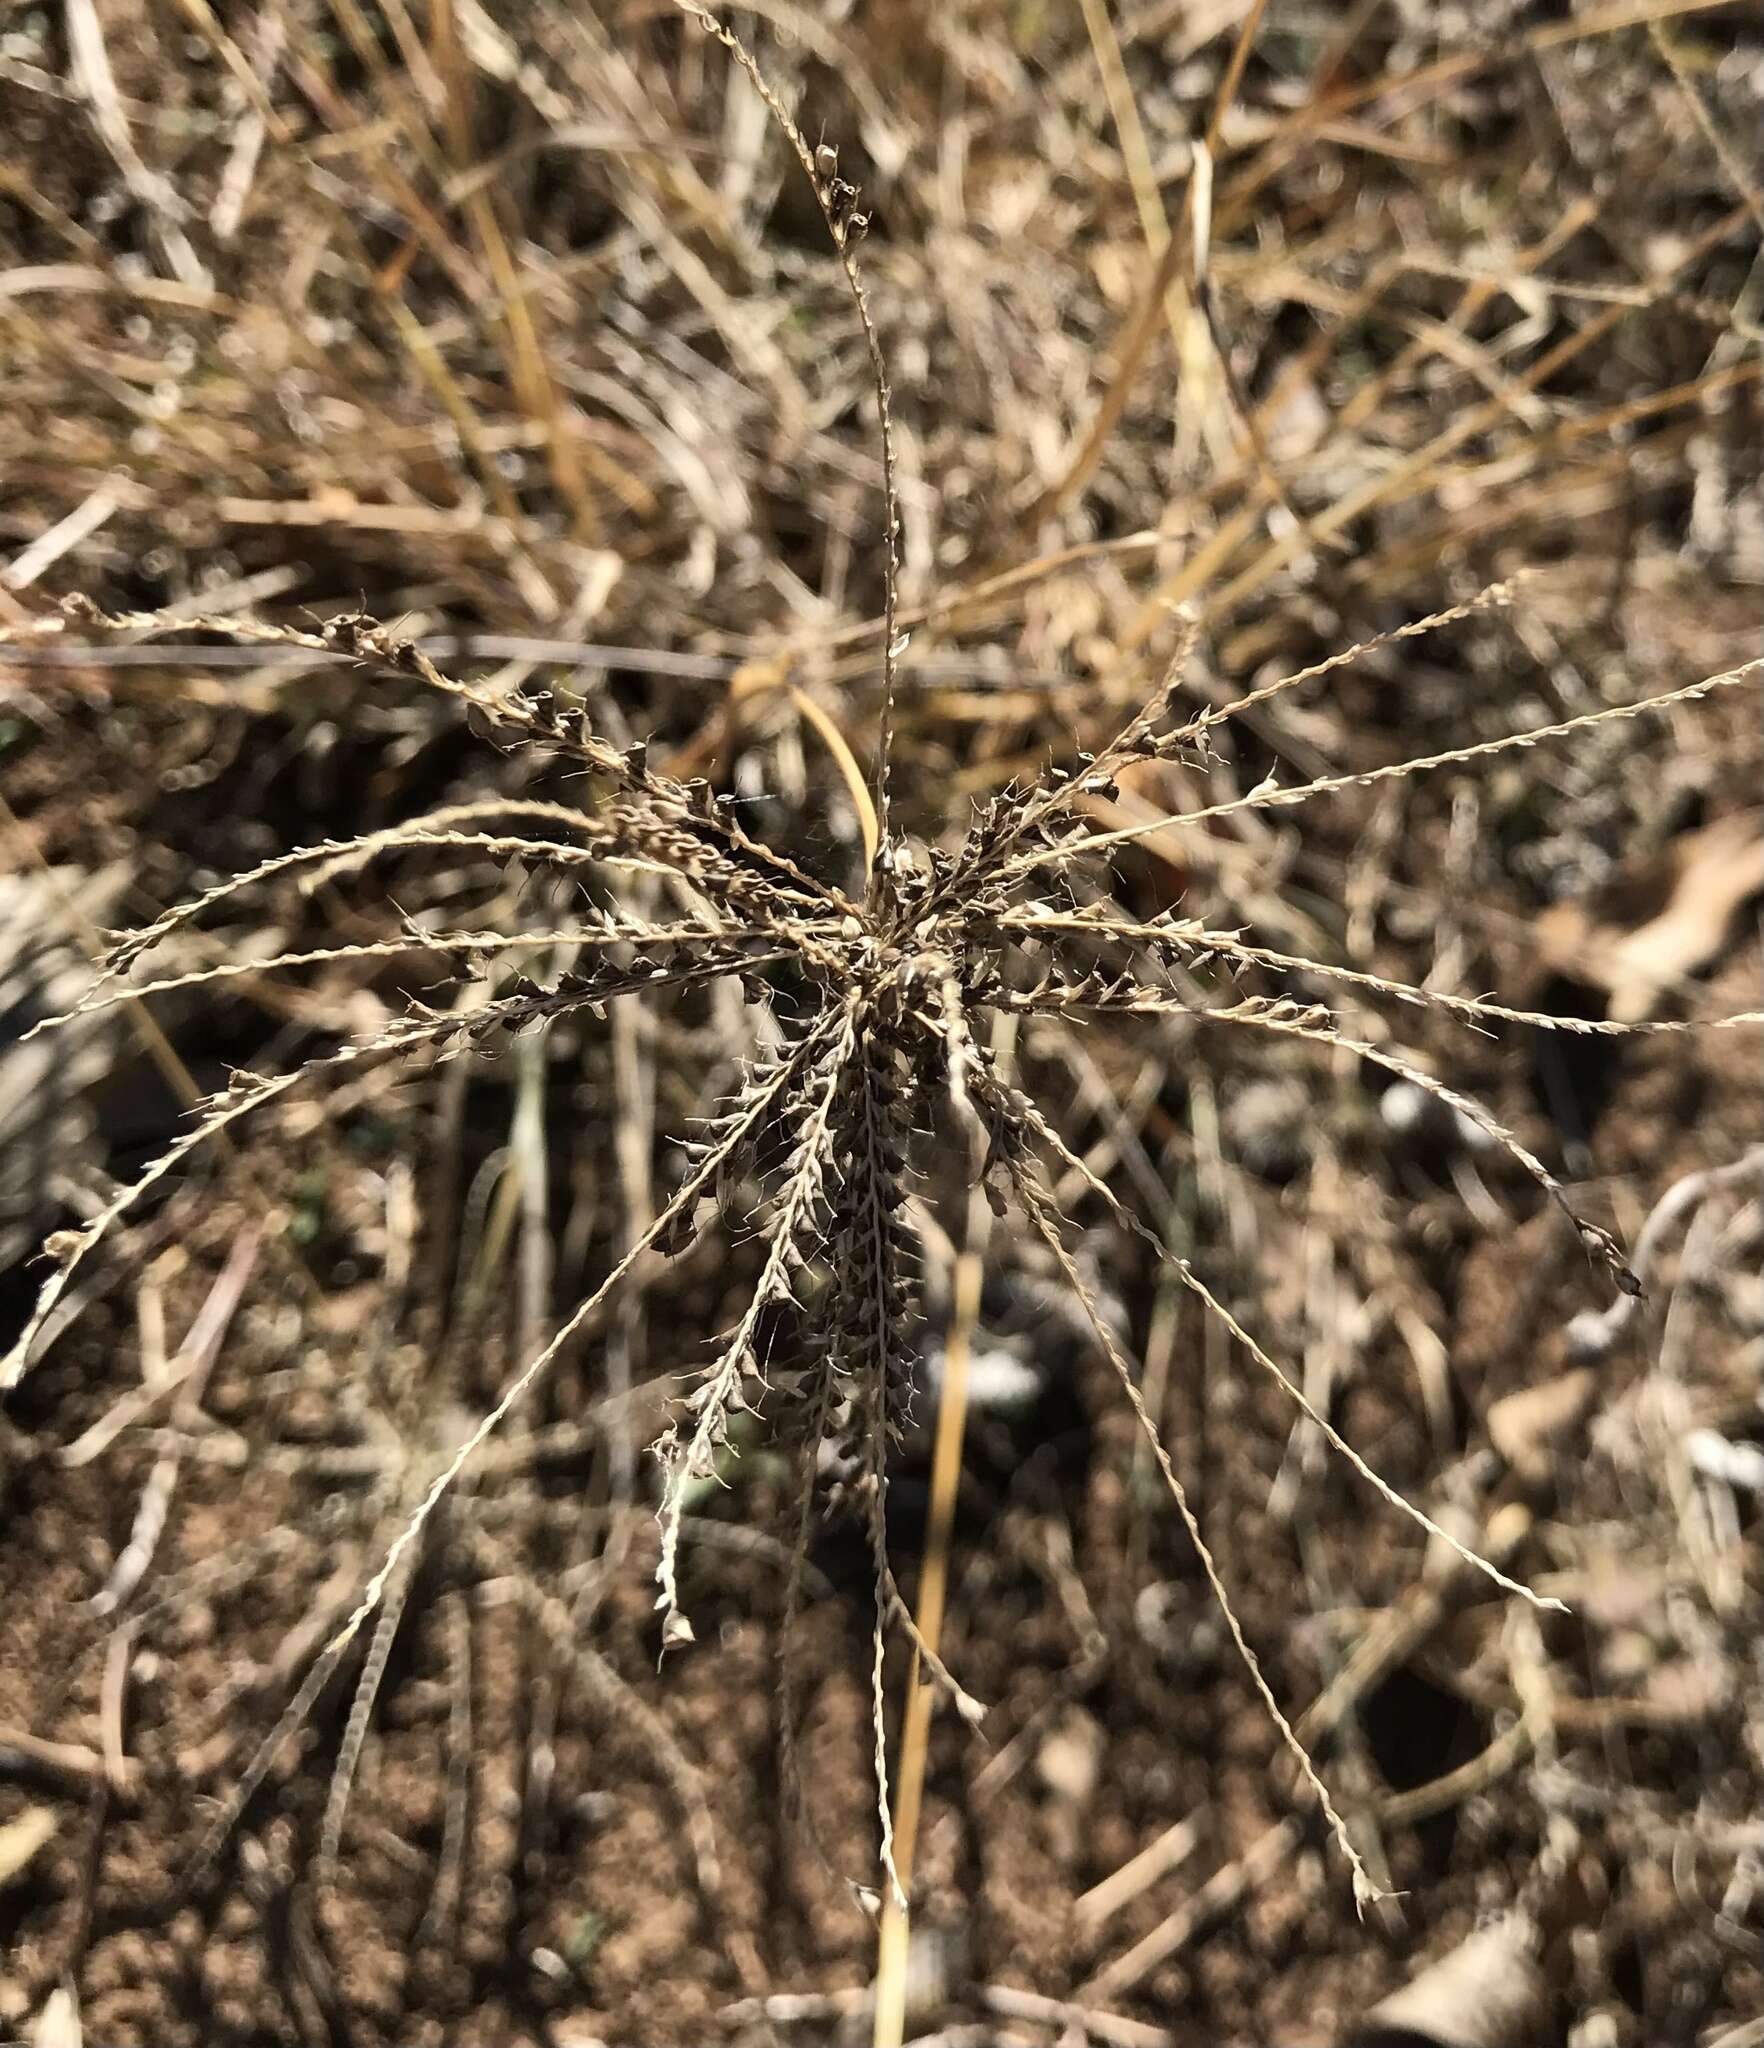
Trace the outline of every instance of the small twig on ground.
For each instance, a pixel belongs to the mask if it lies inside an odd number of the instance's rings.
[[[1187,1816],[1162,1832],[1156,1839],[1077,1900],[1074,1911],[1081,1928],[1094,1934],[1119,1910],[1185,1862],[1198,1845],[1201,1829],[1193,1816]]]
[[[988,2009],[1003,2016],[1027,2020],[1078,2031],[1083,2035],[1110,2048],[1178,2048],[1180,2037],[1158,2026],[1102,2012],[1083,2004],[1059,2000],[1004,1986],[986,1986],[981,1995]]]
[[[77,1791],[90,1791],[107,1781],[106,1758],[86,1745],[45,1739],[20,1730],[0,1726],[0,1777],[16,1776],[39,1779],[57,1787]]]
[[[1134,1990],[1151,1973],[1183,1949],[1208,1922],[1237,1905],[1246,1894],[1254,1891],[1294,1856],[1302,1839],[1302,1827],[1291,1817],[1267,1829],[1242,1857],[1221,1867],[1209,1881],[1123,1955],[1092,1975],[1080,1989],[1078,1999],[1086,2005],[1119,1998]]]

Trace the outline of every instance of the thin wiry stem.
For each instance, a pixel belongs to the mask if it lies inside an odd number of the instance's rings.
[[[882,857],[872,866],[868,892],[872,910],[887,901],[893,718],[901,649],[897,637],[900,524],[895,449],[887,368],[855,251],[868,217],[853,211],[858,201],[856,191],[837,177],[837,151],[812,151],[799,127],[740,38],[711,12],[689,0],[675,0],[675,4],[714,37],[744,71],[804,170],[839,260],[863,331],[877,405],[884,508],[884,598],[882,636],[883,691],[879,717],[875,774],[876,806]]]
[[[820,907],[847,914],[855,907],[838,890],[815,879],[787,857],[749,838],[736,820],[710,800],[708,788],[689,788],[650,768],[644,746],[621,751],[593,733],[583,712],[562,710],[546,692],[530,698],[491,694],[479,685],[444,674],[413,641],[358,615],[335,616],[316,634],[251,618],[201,615],[180,619],[185,628],[226,634],[252,642],[340,653],[363,668],[404,676],[465,705],[468,717],[488,738],[561,750],[645,809],[625,813],[625,830],[649,841],[632,849],[655,857],[658,844],[699,858],[694,878],[756,897],[776,891],[797,892]],[[71,603],[69,615],[105,629],[148,633],[163,630],[168,622],[157,613],[105,613],[89,603]],[[22,629],[0,627],[0,646]]]
[[[88,998],[117,977],[133,961],[175,931],[199,919],[208,909],[257,885],[304,867],[361,866],[383,854],[413,847],[436,847],[550,859],[588,865],[609,855],[523,835],[483,835],[460,831],[456,828],[489,816],[533,813],[558,819],[580,830],[593,830],[593,821],[561,805],[496,800],[450,805],[369,834],[310,843],[290,850],[226,878],[163,912],[156,920],[123,936],[109,950]]]
[[[1371,652],[1466,619],[1485,609],[1512,601],[1514,582],[1491,585],[1473,599],[1367,639],[1314,664],[1270,682],[1225,705],[1211,708],[1159,734],[1157,727],[1172,716],[1199,633],[1200,618],[1190,607],[1179,608],[1177,638],[1160,687],[1103,748],[1083,774],[1073,775],[1039,797],[1018,804],[1014,817],[986,845],[987,866],[995,870],[1001,857],[1028,832],[1068,810],[1094,787],[1109,788],[1113,772],[1137,758],[1167,758],[1192,745],[1205,749],[1212,729],[1275,697],[1354,663]]]
[[[40,1019],[19,1037],[21,1043],[126,1002],[235,979],[249,979],[316,965],[350,961],[383,960],[438,953],[470,959],[490,958],[515,952],[569,948],[592,949],[628,944],[649,948],[725,944],[751,938],[788,939],[795,928],[744,927],[732,924],[692,923],[656,925],[608,920],[603,924],[521,933],[416,929],[401,939],[357,942],[245,959],[231,958],[160,979],[90,991],[74,1009]]]
[[[419,1553],[411,1552],[390,1588],[377,1619],[351,1702],[348,1718],[327,1794],[318,1848],[317,1879],[322,1886],[332,1882],[353,1786],[381,1687],[420,1561]]]
[[[963,1687],[925,1635],[906,1600],[884,1551],[879,1567],[885,1592],[888,1618],[904,1635],[912,1652],[920,1661],[924,1674],[945,1697],[963,1720],[974,1727],[982,1725],[988,1713],[986,1705]]]
[[[1055,1127],[1031,1096],[1011,1084],[990,1064],[977,1075],[977,1087],[986,1102],[996,1128],[1007,1137],[1037,1140],[1105,1202],[1115,1220],[1156,1250],[1162,1251],[1161,1240],[1115,1193]]]
[[[1573,1227],[1586,1250],[1604,1263],[1615,1284],[1625,1295],[1640,1295],[1642,1285],[1627,1263],[1611,1233],[1577,1213],[1560,1182],[1541,1161],[1479,1103],[1444,1084],[1409,1059],[1346,1033],[1332,1013],[1320,1006],[1245,1003],[1234,1011],[1192,1012],[1209,1022],[1228,1022],[1293,1037],[1353,1054],[1420,1088],[1488,1136],[1534,1180]]]
[[[1004,1120],[1018,1157],[1036,1137],[1079,1173],[1091,1189],[1103,1196],[1113,1216],[1155,1251],[1159,1259],[1249,1353],[1258,1365],[1271,1374],[1357,1472],[1395,1507],[1505,1589],[1538,1607],[1564,1611],[1562,1604],[1507,1577],[1488,1560],[1459,1541],[1387,1482],[1338,1432],[1196,1274],[1188,1261],[1179,1257],[1124,1205],[1041,1115],[1031,1100],[1011,1090],[994,1075],[984,1084]]]
[[[1247,1331],[1198,1276],[1187,1261],[1171,1255],[1165,1260],[1184,1286],[1200,1300],[1205,1308],[1280,1386],[1352,1468],[1390,1504],[1505,1591],[1544,1611],[1569,1612],[1564,1603],[1550,1596],[1541,1595],[1506,1574],[1476,1550],[1462,1542],[1384,1479],[1324,1416],[1304,1392]]]
[[[404,1023],[371,1040],[356,1042],[274,1077],[237,1073],[228,1087],[197,1104],[194,1123],[129,1183],[119,1189],[83,1228],[51,1242],[48,1250],[60,1263],[43,1285],[19,1338],[0,1361],[0,1391],[16,1385],[28,1366],[33,1345],[78,1268],[113,1226],[177,1165],[232,1124],[309,1079],[381,1055],[389,1055],[436,1041],[454,1022],[447,1020],[424,1024]]]
[[[1239,935],[1175,917],[1159,922],[1139,923],[1092,913],[1065,913],[1033,909],[1006,914],[998,919],[999,929],[1031,937],[1055,933],[1090,936],[1120,944],[1171,948],[1188,955],[1217,957],[1296,974],[1306,974],[1379,993],[1413,1006],[1442,1010],[1472,1022],[1509,1022],[1566,1034],[1620,1037],[1677,1035],[1764,1025],[1764,1010],[1745,1011],[1698,1019],[1633,1021],[1568,1017],[1430,989],[1337,964],[1246,943]]]
[[[1019,856],[991,878],[998,885],[1045,865],[1062,865],[1176,826],[1190,827],[1252,810],[1295,806],[1322,795],[1408,777],[1533,746],[1613,723],[1653,715],[1751,680],[1764,670],[1764,655],[1736,667],[1631,704],[1611,706],[1559,722],[1367,770],[1319,778],[1292,787],[1264,786],[1222,803],[1060,843]]]
[[[1200,1023],[1248,1028],[1295,1038],[1355,1055],[1398,1076],[1441,1102],[1486,1135],[1530,1176],[1573,1226],[1584,1247],[1603,1261],[1617,1286],[1626,1294],[1639,1293],[1640,1285],[1610,1233],[1576,1212],[1556,1175],[1480,1104],[1446,1085],[1409,1059],[1348,1033],[1327,1005],[1299,1003],[1285,998],[1248,998],[1229,1006],[1196,1005],[1165,992],[1126,983],[1092,989],[1081,986],[997,997],[1000,1006],[1042,1013],[1071,1015],[1082,1010],[1137,1015],[1179,1015]]]
[[[748,1088],[720,1136],[647,1228],[637,1237],[600,1284],[579,1303],[548,1342],[518,1371],[490,1409],[479,1420],[432,1482],[398,1535],[335,1641],[340,1645],[350,1640],[379,1605],[404,1553],[415,1543],[436,1507],[475,1454],[517,1404],[531,1392],[558,1356],[648,1252],[677,1226],[689,1222],[700,1199],[714,1183],[723,1163],[736,1154],[816,1051],[831,1034],[836,1020],[822,1019],[777,1065]]]
[[[664,1721],[607,1660],[581,1640],[571,1608],[517,1566],[502,1543],[481,1530],[471,1538],[486,1566],[503,1574],[499,1582],[540,1625],[555,1654],[565,1661],[598,1709],[620,1727],[634,1732],[644,1744],[682,1811],[700,1894],[713,1902],[722,1890],[722,1867],[715,1826],[702,1777]]]
[[[1172,1496],[1239,1656],[1281,1737],[1318,1802],[1352,1873],[1357,1902],[1362,1906],[1384,1895],[1369,1876],[1325,1784],[1277,1700],[1244,1633],[1196,1515],[1141,1394],[1130,1363],[1065,1242],[1061,1216],[1031,1166],[1016,1156],[1008,1158],[1013,1185],[1025,1214],[1058,1263],[1069,1290],[1082,1309],[1117,1378]]]
[[[1373,636],[1310,665],[1266,683],[1227,704],[1205,710],[1166,736],[1168,746],[1203,742],[1211,730],[1280,695],[1356,663],[1367,654],[1427,634],[1512,602],[1519,579],[1511,579],[1485,587],[1471,599]]]
[[[187,1869],[186,1882],[194,1879],[210,1866],[221,1851],[269,1773],[285,1744],[308,1722],[320,1698],[341,1663],[348,1647],[346,1639],[335,1640],[320,1652],[203,1835]]]
[[[196,1104],[194,1123],[121,1190],[79,1231],[66,1233],[47,1247],[59,1266],[44,1284],[20,1337],[0,1361],[0,1392],[16,1383],[26,1369],[32,1347],[77,1268],[120,1219],[185,1158],[243,1118],[304,1083],[374,1058],[397,1056],[426,1046],[455,1051],[460,1042],[499,1028],[518,1029],[549,1016],[602,1003],[619,994],[668,986],[685,987],[781,960],[785,955],[728,953],[675,969],[647,963],[597,979],[567,982],[554,991],[524,990],[465,1016],[450,1014],[403,1018],[372,1038],[354,1041],[273,1077],[237,1072],[229,1086]]]
[[[987,865],[996,865],[999,858],[1029,832],[1047,824],[1078,802],[1096,784],[1108,786],[1113,771],[1143,754],[1161,754],[1175,747],[1176,734],[1156,735],[1156,727],[1171,714],[1199,635],[1199,617],[1190,607],[1179,613],[1176,643],[1165,668],[1162,685],[1102,749],[1084,774],[1075,774],[1019,806],[1013,822],[986,847]]]
[[[871,1673],[873,1757],[879,1827],[879,1858],[895,1909],[904,1912],[909,1905],[894,1853],[894,1835],[886,1739],[886,1696],[884,1675],[886,1643],[884,1612],[879,1604],[873,1619]]]
[[[1192,607],[1183,606],[1176,611],[1176,642],[1166,663],[1162,686],[1099,752],[1094,769],[1105,772],[1144,753],[1163,753],[1176,745],[1176,733],[1160,734],[1156,727],[1171,712],[1199,637],[1200,619]],[[1083,786],[1081,781],[1067,784],[1056,794],[1061,803],[1038,807],[1034,813],[1037,821],[1059,807]]]

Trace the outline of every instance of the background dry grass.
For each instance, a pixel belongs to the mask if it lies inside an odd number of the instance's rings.
[[[1757,1180],[1683,1195],[1655,1254],[1653,1303],[1619,1328],[1584,1268],[1513,1180],[1360,1063],[1100,1025],[1080,1055],[1027,1035],[1025,1069],[1379,1466],[1576,1608],[1542,1626],[1446,1589],[1130,1246],[1099,1228],[1085,1258],[1146,1358],[1148,1392],[1280,1691],[1320,1746],[1351,1825],[1406,1898],[1364,1926],[1322,1855],[1093,1348],[1036,1243],[995,1238],[975,1343],[999,1405],[981,1408],[970,1444],[948,1644],[960,1677],[991,1704],[990,1747],[943,1716],[921,1848],[918,2027],[1134,2042],[1332,2038],[1484,1910],[1539,1901],[1561,2007],[1545,2022],[1599,2043],[1749,2039],[1760,1967]],[[1199,610],[1196,704],[1530,571],[1511,605],[1266,706],[1206,775],[1155,765],[1096,809],[1104,827],[1631,701],[1758,653],[1764,43],[1745,7],[1272,4],[1216,138],[1208,308],[1168,261],[1187,233],[1191,171],[1246,15],[1240,4],[765,9],[743,18],[813,142],[824,131],[875,212],[865,256],[902,447],[904,657],[895,792],[900,823],[944,842],[976,798],[1096,737],[1154,684],[1176,636],[1172,604]],[[791,1474],[755,1442],[734,1495],[705,1503],[694,1600],[721,1636],[658,1679],[645,1574],[653,1559],[652,1485],[640,1458],[684,1363],[752,1277],[738,1253],[641,1300],[556,1388],[443,1532],[368,1729],[344,1866],[316,1901],[291,1882],[322,1831],[347,1694],[240,1848],[239,1880],[170,1912],[195,1790],[227,1790],[386,1528],[534,1336],[652,1215],[678,1164],[664,1138],[714,1098],[747,1027],[710,999],[652,1026],[628,1008],[428,1088],[366,1080],[322,1108],[296,1105],[179,1187],[97,1281],[78,1333],[20,1390],[6,1460],[1,1823],[33,1846],[0,1892],[0,2014],[20,2026],[60,1977],[77,1984],[88,2039],[704,2040],[825,2036],[867,1979],[874,1931],[786,1823],[774,1781],[774,1656]],[[111,607],[222,610],[295,623],[361,605],[503,690],[528,676],[581,693],[602,729],[714,782],[772,842],[842,879],[857,872],[860,812],[826,733],[866,757],[878,710],[879,488],[863,342],[811,199],[748,87],[691,25],[648,8],[171,4],[23,10],[0,31],[0,609],[10,625],[82,590]],[[1753,695],[1207,832],[1171,825],[1122,860],[1121,901],[1181,904],[1264,945],[1543,1008],[1708,1010],[1757,1006],[1755,831],[1763,741]],[[300,841],[371,830],[445,801],[573,795],[555,768],[481,743],[441,702],[317,657],[222,645],[57,647],[0,665],[8,1033],[62,1005],[99,931]],[[40,1237],[127,1176],[169,1132],[181,1094],[375,1028],[425,976],[376,958],[112,1014],[46,1057],[39,1041],[0,1059],[0,1247],[10,1324]],[[1685,1174],[1733,1164],[1757,1142],[1756,1043],[1738,1037],[1570,1058],[1416,1018],[1403,1039],[1479,1092],[1629,1241]],[[385,936],[387,891],[452,928],[544,919],[553,886],[464,852],[228,907],[172,966]],[[816,1833],[859,1876],[873,1859],[863,1536],[833,1528],[802,1635],[802,1741]],[[167,1459],[171,1515],[134,1608],[171,1583],[190,1597],[136,1641],[83,1604],[110,1588]],[[201,1373],[147,1428],[94,1441],[166,1363]],[[933,1367],[961,1210],[923,1231]],[[894,1553],[910,1582],[918,1518],[902,1508]]]

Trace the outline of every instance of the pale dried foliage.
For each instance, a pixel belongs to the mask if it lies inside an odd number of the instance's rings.
[[[1756,1025],[1764,1014],[1587,1022],[1437,991],[1259,944],[1189,917],[1130,918],[1109,897],[1109,856],[1172,819],[1095,829],[1126,778],[1163,766],[1206,778],[1219,729],[1372,653],[1524,601],[1507,585],[1194,714],[1185,687],[1199,623],[1183,611],[1163,684],[1096,752],[1013,781],[980,804],[959,842],[924,848],[895,827],[890,805],[891,722],[898,698],[896,462],[883,357],[858,264],[862,204],[826,143],[811,147],[741,42],[710,15],[701,23],[750,78],[809,178],[863,329],[881,438],[883,521],[882,715],[875,748],[875,858],[842,886],[749,835],[735,806],[603,733],[577,698],[459,681],[392,628],[349,615],[311,632],[223,616],[106,615],[78,605],[4,636],[42,649],[76,628],[100,645],[195,629],[405,678],[456,700],[485,738],[555,760],[582,778],[580,805],[509,797],[454,805],[371,834],[298,848],[204,892],[113,943],[88,994],[41,1031],[140,997],[334,961],[441,957],[452,992],[285,1072],[243,1073],[194,1109],[184,1134],[76,1229],[50,1242],[54,1269],[0,1375],[8,1388],[35,1362],[81,1269],[165,1176],[279,1099],[383,1062],[439,1063],[635,995],[666,1004],[732,978],[768,1022],[739,1085],[689,1140],[686,1173],[601,1279],[508,1379],[498,1399],[403,1486],[395,1529],[342,1626],[317,1655],[216,1822],[216,1847],[360,1634],[368,1645],[321,1829],[321,1864],[334,1860],[369,1719],[426,1533],[501,1426],[626,1284],[722,1224],[754,1235],[761,1250],[751,1294],[662,1434],[658,1599],[664,1649],[692,1641],[677,1565],[687,1501],[727,1467],[734,1416],[758,1408],[801,1449],[801,1514],[787,1601],[803,1600],[808,1534],[826,1488],[844,1495],[874,1535],[878,1778],[883,1864],[893,1878],[880,1693],[885,1630],[913,1628],[889,1569],[884,1538],[890,1466],[913,1392],[915,1259],[906,1206],[935,1153],[947,1150],[1050,1253],[1146,1437],[1248,1673],[1329,1821],[1361,1896],[1376,1891],[1315,1767],[1261,1671],[1121,1341],[1080,1266],[1048,1163],[1143,1240],[1252,1364],[1272,1376],[1375,1493],[1515,1596],[1537,1598],[1383,1481],[1204,1281],[1079,1156],[994,1052],[997,1019],[1028,1018],[1057,1031],[1112,1013],[1266,1036],[1371,1062],[1469,1124],[1558,1207],[1605,1285],[1640,1291],[1612,1234],[1576,1209],[1557,1175],[1484,1109],[1381,1036],[1376,1043],[1304,989],[1315,982],[1468,1023],[1619,1035]],[[356,872],[390,857],[487,858],[562,877],[657,877],[682,905],[678,918],[592,908],[542,929],[466,930],[407,920],[400,936],[154,974],[155,950],[236,897],[290,875]],[[1761,659],[1656,694],[1358,772],[1275,782],[1176,814],[1188,829],[1588,736],[1758,681]],[[569,1610],[526,1580],[520,1592],[560,1641],[574,1642]],[[1252,968],[1290,991],[1241,995],[1233,984]],[[752,1207],[727,1216],[729,1191],[757,1185]],[[794,1349],[807,1365],[775,1372],[773,1357]],[[928,1670],[972,1709],[933,1655]]]

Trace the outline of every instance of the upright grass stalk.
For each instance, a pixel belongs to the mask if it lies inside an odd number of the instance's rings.
[[[973,1335],[978,1319],[992,1210],[977,1187],[969,1195],[964,1247],[955,1262],[950,1319],[934,1440],[930,1493],[915,1617],[917,1636],[911,1654],[899,1750],[894,1828],[894,1858],[901,1894],[886,1890],[881,1911],[875,1993],[873,2048],[901,2048],[905,2023],[910,1922],[910,1895],[933,1704],[933,1688],[925,1679],[919,1642],[937,1654],[945,1615],[949,1565],[968,1408],[968,1384]]]

